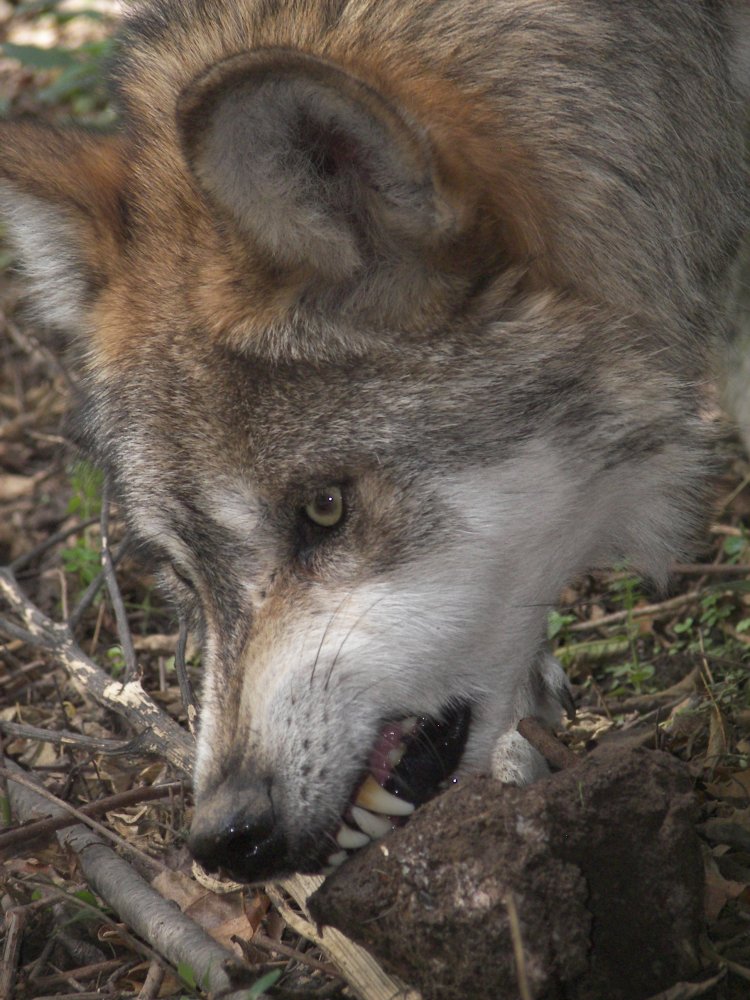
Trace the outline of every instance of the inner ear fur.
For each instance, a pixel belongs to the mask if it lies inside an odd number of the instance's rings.
[[[328,61],[292,50],[271,48],[234,55],[209,69],[181,94],[177,109],[177,123],[185,157],[196,180],[209,199],[262,252],[278,266],[344,278],[375,262],[402,257],[406,251],[419,252],[449,234],[457,221],[437,183],[433,151],[426,133],[365,83]]]
[[[124,162],[119,139],[72,129],[62,130],[30,123],[7,123],[0,128],[0,211],[36,293],[36,302],[43,319],[61,328],[76,328],[94,291],[106,281],[124,236],[123,188]]]

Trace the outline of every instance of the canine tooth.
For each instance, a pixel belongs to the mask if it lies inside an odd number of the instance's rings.
[[[352,806],[351,813],[353,818],[359,828],[366,834],[373,839],[379,839],[391,831],[391,824],[385,819],[357,806]]]
[[[411,814],[414,810],[414,805],[393,795],[380,786],[371,775],[368,775],[361,786],[355,798],[355,804],[378,814],[393,816],[405,816]]]
[[[329,856],[327,860],[328,865],[336,868],[343,864],[347,860],[348,856],[347,851],[343,850]]]
[[[343,823],[336,836],[336,841],[341,848],[351,850],[360,848],[369,843],[371,838],[365,833],[358,830],[354,830]]]

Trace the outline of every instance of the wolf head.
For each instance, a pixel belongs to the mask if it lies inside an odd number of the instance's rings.
[[[695,3],[400,2],[214,3],[210,22],[190,0],[144,5],[126,24],[116,76],[123,125],[109,138],[18,124],[0,132],[0,190],[44,320],[77,333],[85,395],[78,420],[84,444],[109,473],[129,521],[180,609],[202,638],[204,673],[192,846],[201,860],[250,880],[319,867],[385,829],[454,774],[489,769],[496,741],[529,712],[553,713],[555,685],[543,647],[545,615],[566,582],[589,567],[624,559],[659,582],[700,532],[710,442],[704,383],[718,296],[741,220],[742,147],[723,11]]]

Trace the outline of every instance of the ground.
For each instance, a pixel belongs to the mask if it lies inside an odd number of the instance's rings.
[[[5,951],[0,972],[0,997],[197,996],[195,963],[165,958],[148,920],[134,927],[93,868],[84,865],[85,852],[47,825],[32,838],[23,814],[6,814],[12,761],[36,778],[56,799],[76,808],[99,802],[92,814],[115,838],[117,852],[142,885],[178,902],[185,913],[241,959],[248,996],[386,996],[369,972],[362,981],[339,956],[319,946],[316,932],[282,890],[244,890],[224,895],[194,878],[184,842],[190,816],[188,715],[175,666],[178,626],[145,567],[130,558],[116,507],[110,511],[109,549],[117,565],[119,589],[93,586],[101,572],[102,477],[78,458],[65,426],[75,376],[62,343],[33,323],[9,247],[0,243],[0,559],[5,587],[0,599],[0,752],[4,754],[4,830],[0,830],[0,905],[4,914]],[[722,446],[723,465],[706,549],[696,564],[676,566],[668,595],[650,595],[626,569],[591,575],[566,591],[548,623],[552,640],[574,686],[577,716],[565,724],[559,738],[574,752],[584,756],[596,745],[661,748],[686,765],[704,866],[706,933],[701,937],[701,970],[691,990],[670,994],[732,1000],[750,993],[750,609],[750,466],[729,430]],[[71,18],[62,4],[0,2],[0,41],[9,42],[0,63],[0,112],[35,112],[52,121],[72,116],[101,127],[114,115],[100,84],[99,59],[106,56],[109,3],[73,5],[96,13]],[[107,678],[139,680],[148,697],[129,709],[108,689]],[[187,672],[199,690],[201,657],[188,645]],[[72,624],[68,636],[52,632],[42,617]],[[451,942],[456,951],[477,946],[469,938]]]

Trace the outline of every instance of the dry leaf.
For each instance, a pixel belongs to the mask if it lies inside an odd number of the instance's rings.
[[[707,871],[706,876],[705,909],[706,919],[710,922],[716,920],[725,905],[742,894],[749,887],[745,884],[724,879],[717,871]]]
[[[158,874],[150,883],[164,898],[175,901],[183,912],[201,896],[205,894],[206,890],[195,882],[190,876],[178,871],[166,870]]]

